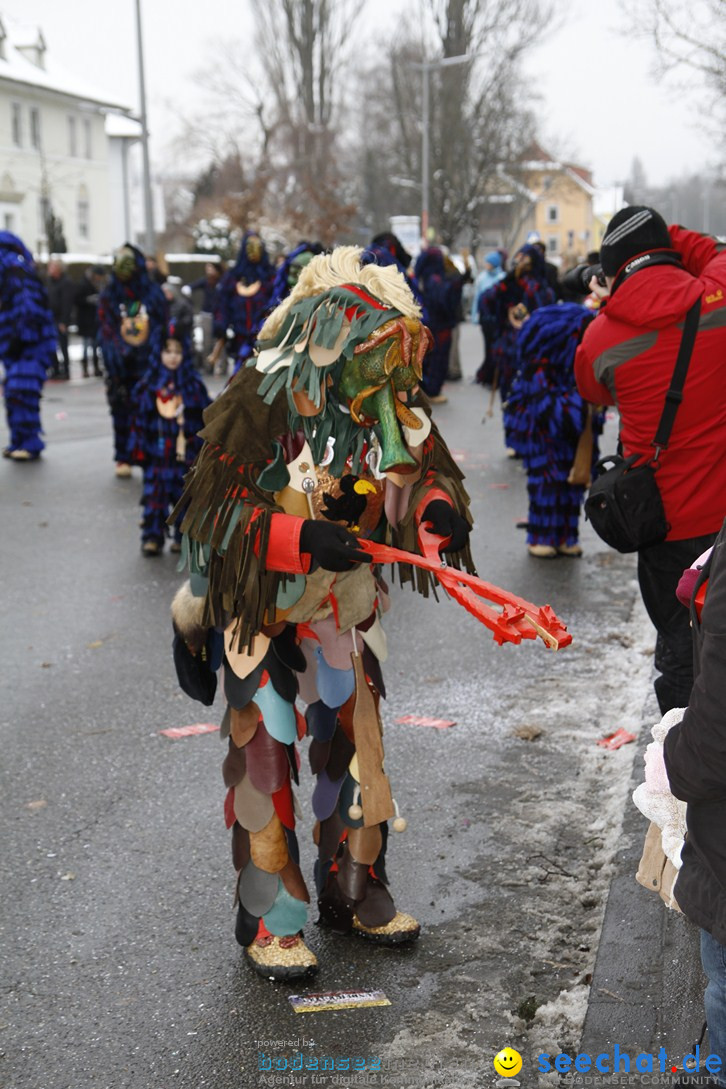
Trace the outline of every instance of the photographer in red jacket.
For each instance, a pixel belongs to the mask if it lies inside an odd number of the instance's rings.
[[[653,443],[678,352],[686,313],[700,296],[701,310],[695,345],[668,447],[661,455],[656,476],[670,529],[664,542],[638,552],[638,578],[644,603],[657,632],[655,665],[660,674],[654,685],[661,712],[687,705],[694,677],[688,615],[674,596],[682,572],[714,541],[726,514],[726,243],[676,226],[669,227],[655,209],[629,206],[612,217],[601,246],[601,260],[608,290],[600,289],[594,275],[589,286],[605,300],[597,317],[588,327],[575,359],[575,375],[580,394],[593,403],[616,405],[620,415],[620,439],[625,457],[636,453],[644,463],[653,455]]]

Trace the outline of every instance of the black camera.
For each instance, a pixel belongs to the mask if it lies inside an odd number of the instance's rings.
[[[601,287],[606,287],[606,279],[600,264],[579,264],[565,274],[561,281],[564,288],[576,294],[583,295],[590,295],[590,281],[594,276]]]

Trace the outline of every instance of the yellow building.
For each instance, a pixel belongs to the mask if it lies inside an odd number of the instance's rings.
[[[595,192],[590,171],[577,165],[554,160],[536,145],[512,173],[520,189],[525,188],[529,196],[529,207],[519,223],[514,223],[510,249],[513,253],[527,240],[527,236],[535,232],[547,247],[547,259],[565,269],[584,259],[588,252],[596,247],[593,212],[593,199]]]
[[[599,243],[593,212],[593,200],[596,191],[589,171],[574,164],[557,161],[536,145],[531,147],[521,162],[499,170],[498,177],[482,207],[479,231],[484,246],[503,246],[511,255],[535,236],[546,245],[548,260],[564,269],[571,267],[586,256]]]

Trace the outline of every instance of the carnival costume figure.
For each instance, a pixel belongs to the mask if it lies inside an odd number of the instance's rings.
[[[227,330],[232,329],[233,339],[227,347],[228,354],[234,358],[233,373],[237,372],[253,354],[256,340],[269,307],[275,274],[263,241],[257,233],[248,231],[244,234],[235,264],[223,277],[218,289],[213,328],[217,341],[212,353],[212,361],[216,362],[226,342]]]
[[[423,313],[423,300],[419,286],[411,271],[412,258],[401,242],[397,235],[391,232],[381,232],[374,237],[364,251],[361,260],[362,264],[374,263],[384,267],[392,264],[401,272],[417,302],[421,305]]]
[[[310,261],[289,297],[270,315],[261,331],[257,354],[205,413],[204,447],[187,479],[182,500],[183,556],[191,575],[174,602],[175,658],[180,681],[186,692],[211,705],[220,664],[227,706],[221,730],[229,745],[223,771],[239,903],[236,936],[257,972],[277,980],[314,971],[317,962],[299,935],[307,919],[309,896],[299,863],[292,784],[298,780],[297,739],[309,734],[317,853],[315,880],[321,925],[390,945],[418,937],[419,923],[394,905],[385,868],[389,818],[399,831],[403,826],[385,773],[378,701],[385,693],[381,668],[387,653],[381,617],[388,605],[387,587],[363,546],[377,540],[419,553],[421,525],[437,534],[455,566],[470,569],[468,499],[457,467],[435,427],[419,384],[432,338],[403,277],[394,267],[360,266],[361,249],[344,246]],[[431,574],[407,564],[398,567],[401,579],[427,595]],[[304,717],[294,706],[298,695],[307,707]]]
[[[461,302],[463,285],[472,275],[463,276],[455,270],[448,274],[443,252],[437,247],[429,247],[420,254],[415,264],[414,275],[421,293],[425,321],[433,336],[434,344],[425,361],[422,385],[427,396],[435,402],[444,399],[440,391],[447,376],[452,342],[452,333],[461,320]]]
[[[302,241],[287,254],[277,269],[274,279],[268,306],[268,312],[272,310],[285,299],[296,284],[302,271],[313,258],[323,252],[322,243]]]
[[[491,345],[491,356],[494,366],[493,389],[498,388],[502,402],[506,402],[517,367],[517,334],[527,316],[542,306],[554,304],[556,300],[554,292],[547,282],[544,256],[537,246],[525,245],[515,255],[513,268],[498,282],[482,293],[479,302],[479,319],[487,351]],[[506,443],[508,447],[512,446],[505,428]]]
[[[36,460],[44,448],[40,417],[40,400],[47,373],[55,365],[56,351],[55,323],[49,306],[46,290],[38,276],[32,256],[19,238],[10,232],[2,231],[0,235],[0,360],[5,370],[4,393],[9,439],[2,455],[16,461]]]
[[[148,556],[159,555],[170,532],[166,519],[181,497],[185,475],[203,445],[198,433],[202,426],[202,412],[212,402],[205,386],[194,367],[189,336],[181,333],[174,320],[152,332],[150,340],[150,359],[148,369],[131,392],[131,408],[129,453],[132,464],[141,464],[144,475],[141,503],[143,510],[142,533],[142,552]],[[172,551],[180,551],[181,531],[173,526]]]
[[[99,341],[106,371],[106,391],[114,429],[114,457],[117,477],[129,477],[131,472],[129,461],[130,392],[145,372],[150,360],[150,340],[153,333],[164,326],[168,317],[168,306],[161,288],[149,276],[144,255],[136,246],[126,243],[115,255],[110,281],[100,295],[98,310],[99,326]]]
[[[511,386],[505,412],[505,426],[513,447],[522,458],[527,472],[529,501],[527,541],[530,553],[541,558],[553,558],[558,555],[580,556],[579,519],[585,489],[598,456],[597,437],[602,432],[603,414],[590,407],[577,391],[574,375],[575,352],[585,330],[594,316],[586,307],[573,303],[540,307],[524,323],[517,340],[519,368]]]

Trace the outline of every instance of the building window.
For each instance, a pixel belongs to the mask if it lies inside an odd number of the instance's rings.
[[[12,136],[13,144],[18,147],[22,147],[22,117],[20,104],[13,102],[11,106]]]
[[[69,154],[72,158],[77,156],[77,128],[76,119],[69,115],[68,120],[69,150]]]
[[[90,233],[90,207],[87,189],[83,185],[79,192],[77,205],[78,233],[80,238],[84,240],[88,240]]]
[[[557,255],[559,252],[559,235],[549,235],[547,242],[547,250],[548,254],[553,255]]]
[[[92,157],[92,131],[90,119],[84,119],[83,123],[84,137],[84,154],[85,158],[90,160]]]
[[[4,213],[3,222],[4,230],[15,233],[15,217],[13,213]]]
[[[40,112],[37,107],[32,107],[30,111],[30,134],[32,146],[36,149],[40,149],[41,145]]]
[[[551,224],[559,222],[559,209],[557,204],[548,204],[546,215],[547,222]]]

